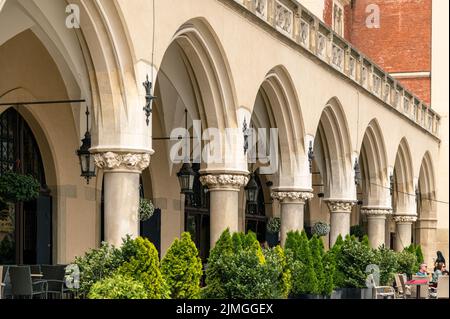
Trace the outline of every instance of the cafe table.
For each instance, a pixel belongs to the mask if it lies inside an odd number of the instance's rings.
[[[427,279],[416,279],[408,281],[404,284],[412,286],[416,286],[416,299],[420,299],[420,296],[421,286],[427,286],[427,288],[429,284],[429,280]]]

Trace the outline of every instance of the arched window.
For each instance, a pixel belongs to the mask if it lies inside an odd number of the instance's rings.
[[[34,176],[41,183],[41,190],[39,198],[33,201],[18,204],[9,207],[7,213],[2,214],[0,221],[0,263],[8,264],[15,263],[21,264],[52,263],[52,241],[51,218],[52,202],[46,183],[42,160],[38,145],[29,126],[20,114],[15,109],[11,108],[0,115],[0,174],[10,171]]]

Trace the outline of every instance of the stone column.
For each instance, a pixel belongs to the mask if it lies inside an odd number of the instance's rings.
[[[417,238],[416,243],[419,243],[421,245],[424,257],[424,260],[428,265],[430,267],[434,266],[433,258],[436,257],[436,242],[437,238],[436,233],[438,220],[434,218],[418,218],[416,225],[416,236]]]
[[[331,226],[330,235],[330,247],[332,247],[336,241],[337,237],[340,235],[344,237],[350,234],[350,218],[353,206],[357,203],[355,201],[341,200],[326,200],[330,211],[331,216],[330,221]]]
[[[414,215],[397,215],[393,217],[396,224],[396,228],[395,251],[401,251],[405,248],[411,245],[412,241],[411,242],[412,236],[412,225],[418,218]]]
[[[241,174],[210,174],[199,177],[202,184],[208,187],[210,194],[210,237],[211,249],[213,248],[216,242],[220,237],[224,230],[228,228],[232,232],[238,232],[239,229],[238,224],[239,211],[238,213],[239,193],[240,189],[248,183],[249,179],[247,175]]]
[[[274,192],[270,195],[274,200],[278,200],[280,202],[281,210],[281,226],[280,233],[281,245],[284,247],[287,236],[288,233],[292,231],[302,231],[304,228],[304,208],[306,201],[313,198],[313,193],[309,192],[299,192],[293,191],[287,192],[277,191],[279,192]]]
[[[375,249],[386,243],[386,219],[388,215],[392,214],[392,210],[389,208],[365,207],[361,209],[361,214],[367,215],[368,225],[368,234],[370,246]]]
[[[133,237],[139,236],[139,220],[138,216],[140,175],[142,171],[148,167],[150,163],[150,154],[141,154],[121,153],[108,152],[104,153],[99,153],[94,155],[96,166],[104,171],[104,212],[105,216],[104,225],[106,242],[119,247],[122,243],[122,239],[129,235]]]

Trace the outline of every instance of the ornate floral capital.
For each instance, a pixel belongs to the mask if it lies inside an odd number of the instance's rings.
[[[101,169],[112,171],[122,170],[127,171],[136,171],[141,172],[147,168],[150,164],[150,154],[143,154],[121,153],[108,152],[104,153],[100,153],[94,154],[94,158],[96,166]]]
[[[398,216],[399,215],[395,216],[394,215],[393,220],[397,223],[413,223],[417,221],[417,216],[411,215],[406,215]]]
[[[277,200],[282,203],[288,201],[293,202],[291,201],[296,201],[302,204],[305,204],[307,200],[309,200],[313,198],[314,197],[313,193],[309,192],[301,192],[292,191],[288,192],[273,192],[271,193],[271,197],[275,200]]]
[[[377,208],[367,207],[363,207],[361,210],[361,214],[365,215],[369,217],[374,216],[372,217],[379,216],[387,216],[392,214],[392,209],[386,208]]]
[[[200,182],[207,187],[212,190],[222,188],[229,188],[233,189],[238,190],[243,186],[247,185],[248,181],[249,181],[249,177],[245,175],[233,174],[209,174],[200,177]]]
[[[352,201],[329,200],[328,202],[327,200],[327,204],[331,213],[346,213],[350,214],[352,212],[352,208],[356,205],[356,202]]]

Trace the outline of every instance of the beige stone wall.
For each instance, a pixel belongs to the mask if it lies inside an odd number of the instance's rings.
[[[437,226],[438,227],[436,249],[442,251],[445,257],[449,256],[449,162],[449,98],[448,85],[449,79],[448,66],[449,44],[448,40],[449,36],[449,21],[447,13],[449,8],[449,2],[442,0],[433,0],[432,55],[432,106],[439,112],[442,117],[441,124],[441,137],[442,141],[440,147],[436,167],[436,191],[437,189],[436,197],[440,202],[436,204],[438,221]]]

